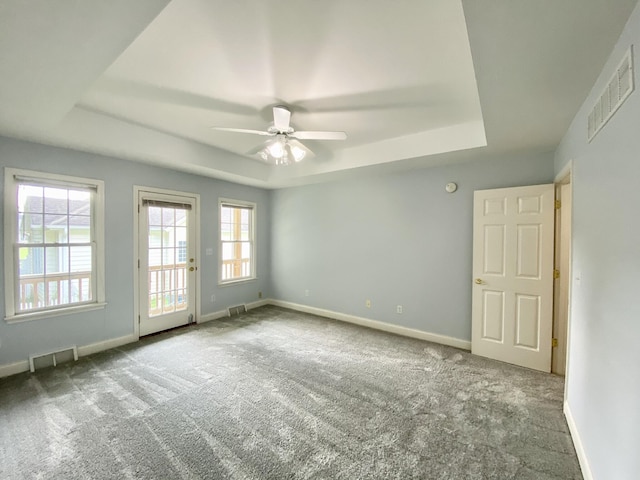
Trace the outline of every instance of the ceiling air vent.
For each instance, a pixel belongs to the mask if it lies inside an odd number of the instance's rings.
[[[591,141],[613,115],[631,93],[634,90],[632,45],[627,52],[602,93],[589,115],[588,120],[588,140]]]

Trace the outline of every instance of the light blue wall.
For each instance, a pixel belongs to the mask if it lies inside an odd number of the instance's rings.
[[[640,475],[640,332],[640,158],[640,75],[638,51],[640,47],[640,6],[636,8],[593,90],[578,113],[556,153],[555,166],[558,173],[569,160],[573,160],[573,263],[573,271],[567,400],[591,469],[594,479],[637,479]],[[631,43],[637,48],[634,56],[636,89],[590,144],[586,141],[586,117]]]
[[[505,158],[438,167],[378,177],[285,189],[272,192],[272,293],[278,299],[363,317],[466,340],[470,340],[471,326],[472,205],[474,190],[553,182],[553,157],[552,153],[535,156]],[[458,192],[446,194],[444,186],[451,181],[458,183]],[[403,315],[396,314],[397,304],[403,305]],[[365,307],[365,299],[373,301],[370,309]]]
[[[30,354],[40,353],[74,345],[80,346],[133,334],[134,327],[134,304],[133,275],[134,250],[133,243],[133,185],[163,188],[200,194],[201,206],[201,307],[203,315],[224,309],[228,306],[257,300],[258,290],[269,296],[270,213],[268,191],[107,157],[9,139],[0,137],[0,197],[4,203],[4,166],[99,179],[105,181],[106,279],[106,309],[14,324],[8,324],[0,319],[0,365],[27,360]],[[218,197],[257,202],[258,276],[257,281],[235,286],[217,287]],[[4,274],[0,278],[0,310],[4,317]],[[214,256],[205,256],[205,248],[213,248]],[[3,247],[0,247],[0,264],[4,264]],[[211,294],[216,294],[216,303],[210,303]],[[4,235],[0,235],[0,245],[4,240]]]

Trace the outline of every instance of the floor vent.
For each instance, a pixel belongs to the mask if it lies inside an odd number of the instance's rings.
[[[238,315],[242,313],[246,313],[247,309],[245,304],[240,305],[231,307],[228,308],[228,316],[230,317],[233,315]]]
[[[55,366],[59,363],[73,359],[74,361],[78,361],[78,355],[77,346],[70,347],[46,353],[34,355],[30,355],[29,358],[30,371],[35,373],[36,366],[41,367]]]
[[[631,45],[627,52],[616,70],[590,113],[588,117],[588,140],[591,141],[624,102],[634,89],[633,58],[633,48]]]

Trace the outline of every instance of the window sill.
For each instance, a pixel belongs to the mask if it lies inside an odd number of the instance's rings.
[[[9,324],[20,323],[29,321],[42,319],[66,315],[95,310],[104,309],[108,305],[104,302],[99,303],[94,303],[48,310],[26,313],[22,313],[11,316],[5,317],[5,321]]]
[[[232,280],[223,282],[219,281],[218,284],[219,287],[224,287],[238,285],[246,283],[255,282],[257,279],[257,277],[253,277],[249,278],[245,278],[236,280]]]

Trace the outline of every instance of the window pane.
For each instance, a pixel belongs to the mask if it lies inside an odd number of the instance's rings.
[[[69,213],[72,215],[78,215],[91,216],[91,192],[87,191],[77,190],[70,189],[68,193],[69,197]]]
[[[251,244],[248,242],[243,242],[242,245],[241,250],[241,254],[243,259],[250,259],[251,249]]]
[[[69,217],[67,215],[51,214],[45,214],[44,218],[45,222],[45,232],[44,243],[66,243],[68,240],[68,233],[67,222]]]
[[[44,248],[40,247],[21,247],[19,250],[19,274],[20,278],[30,275],[44,275]]]
[[[47,276],[52,274],[65,273],[69,273],[69,247],[65,246],[63,247],[46,247],[45,254],[45,262],[46,266],[45,271]]]
[[[158,302],[157,295],[153,294],[149,296],[149,316],[154,316],[158,314],[159,313],[158,308]]]
[[[18,185],[18,212],[37,213],[43,213],[43,187],[28,185]]]
[[[88,272],[89,277],[92,270],[92,246],[72,246],[70,249],[70,271],[74,273],[81,272]]]
[[[181,245],[185,244],[186,246],[187,236],[187,228],[182,226],[179,226],[175,228],[175,235],[176,245]]]
[[[71,289],[70,283],[67,276],[67,278],[58,280],[57,279],[58,287],[60,289],[59,300],[59,305],[70,303],[70,293]]]
[[[185,264],[187,260],[187,244],[186,240],[178,240],[178,245],[176,263],[179,264]]]
[[[63,188],[48,187],[44,187],[44,213],[63,214],[68,214],[68,190]]]
[[[224,241],[228,241],[232,240],[232,233],[231,235],[232,229],[232,225],[228,223],[222,223],[221,226],[221,240]]]
[[[178,226],[186,226],[187,224],[188,215],[188,211],[183,209],[176,209],[175,212],[176,217],[175,221],[175,225]]]
[[[167,270],[163,270],[163,279],[162,290],[166,292],[171,290],[175,287],[174,280],[174,270],[172,269],[165,269]]]
[[[175,227],[164,227],[163,242],[163,247],[173,247],[176,245],[175,240]]]
[[[61,304],[61,298],[62,292],[60,288],[58,282],[48,282],[47,287],[47,303],[46,301],[47,306],[53,306]]]
[[[174,226],[175,224],[175,209],[171,208],[162,208],[162,224],[165,226]]]
[[[148,237],[149,235],[148,244],[149,248],[156,248],[162,246],[162,238],[163,232],[161,227],[157,226],[149,226],[149,232]]]
[[[161,266],[162,264],[162,250],[160,249],[149,249],[149,253],[148,262],[150,267],[157,266]]]
[[[43,218],[42,214],[24,213],[26,214],[18,214],[18,242],[23,243],[43,243]]]
[[[222,246],[222,259],[225,260],[230,260],[234,258],[234,244],[232,243],[223,243]]]
[[[175,296],[173,292],[165,292],[163,295],[164,302],[163,303],[163,313],[170,313],[174,311],[175,309],[175,305],[174,300]]]
[[[171,266],[175,264],[175,249],[171,248],[167,248],[163,249],[163,265],[171,265]]]
[[[87,243],[91,242],[91,218],[88,216],[71,215],[69,218],[69,243]]]
[[[153,207],[151,205],[148,209],[148,222],[150,226],[162,226],[162,209],[159,207]]]
[[[231,215],[232,209],[228,207],[222,207],[221,210],[221,223],[230,223],[231,221]]]

